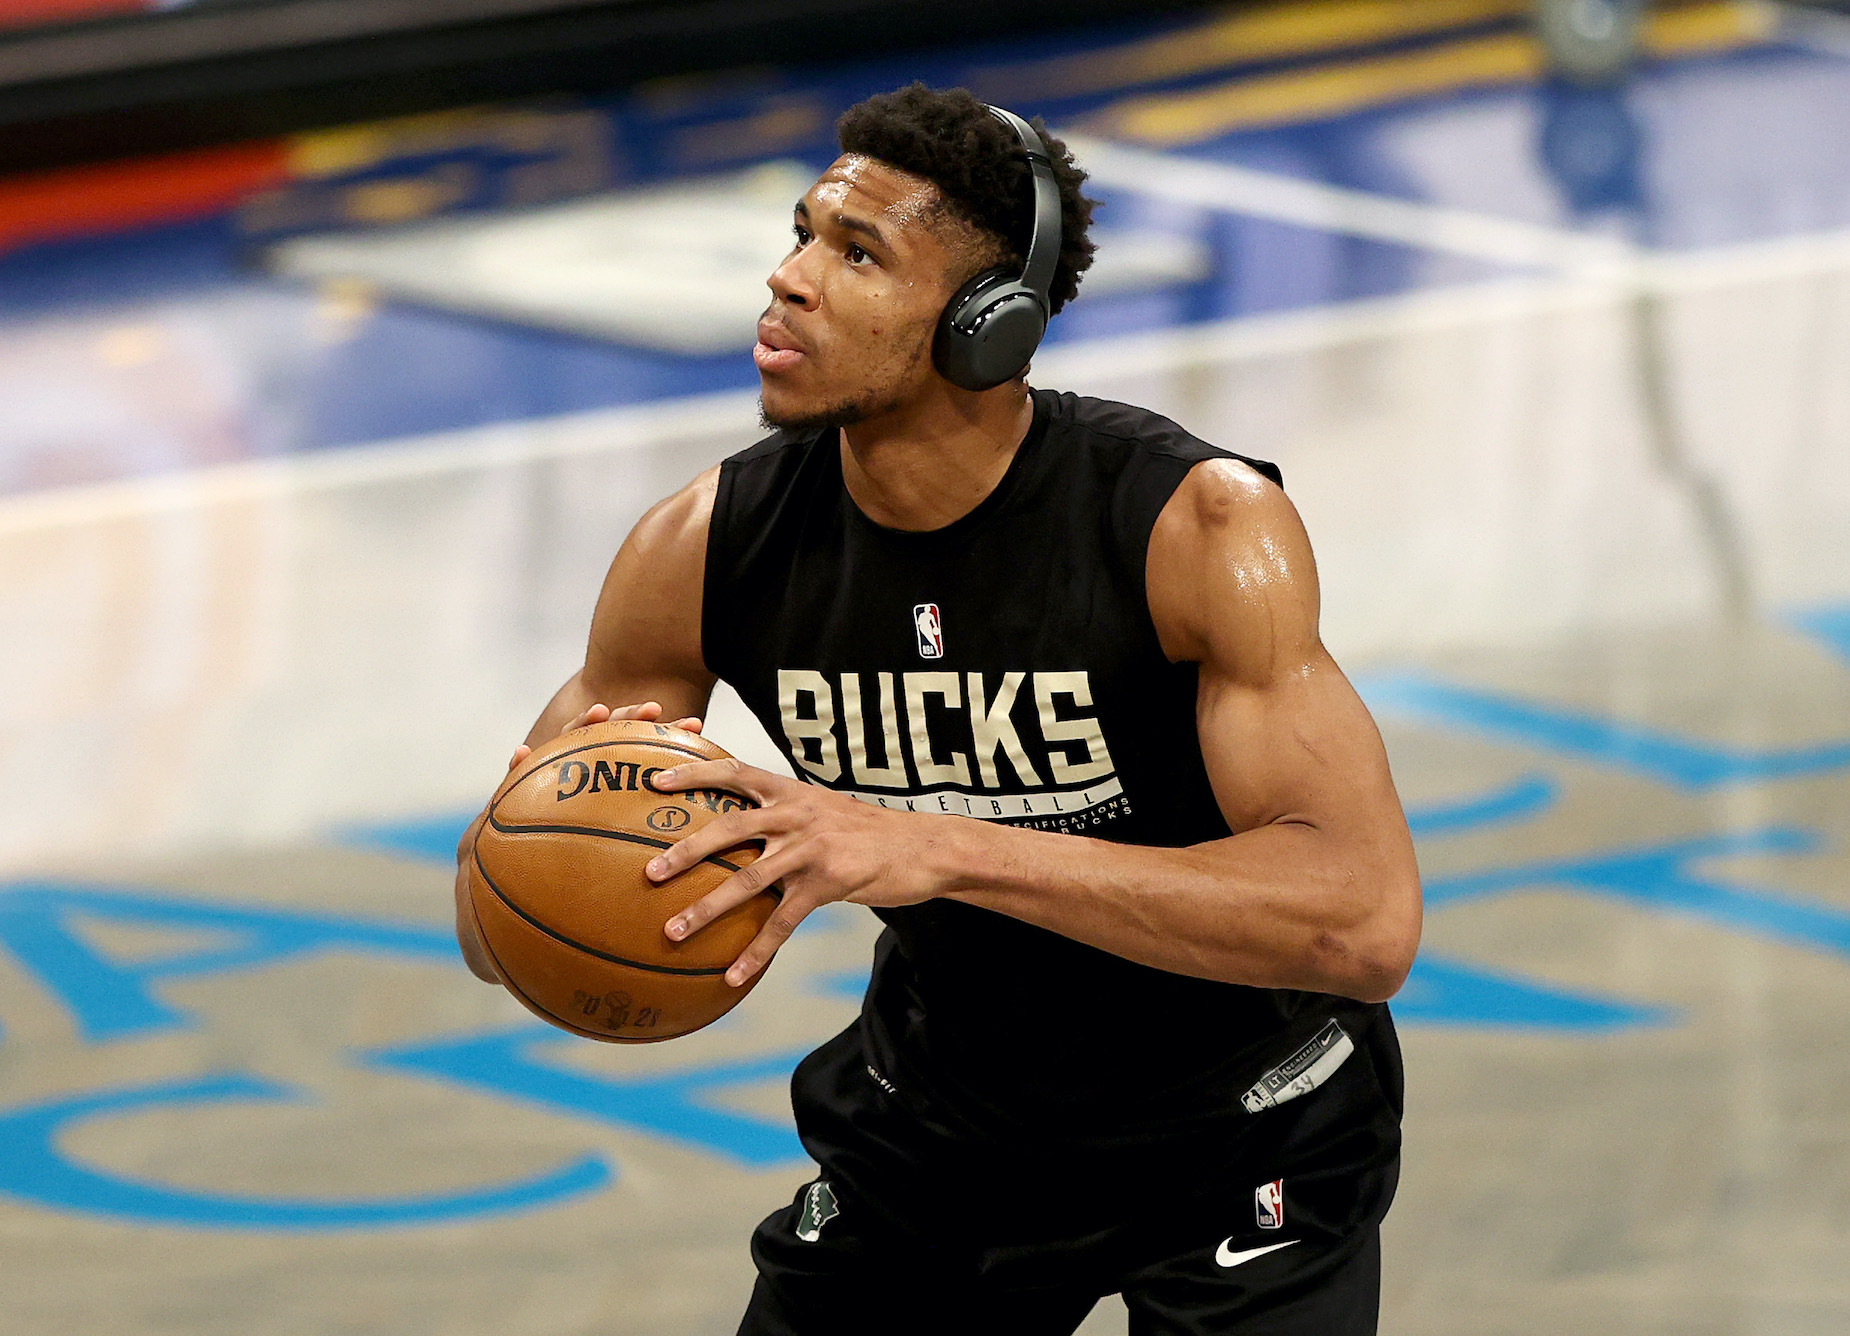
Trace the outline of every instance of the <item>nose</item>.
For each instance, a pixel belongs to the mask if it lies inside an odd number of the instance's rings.
[[[819,292],[807,259],[816,248],[813,241],[795,249],[769,276],[767,285],[776,299],[799,308],[813,310],[819,303]]]

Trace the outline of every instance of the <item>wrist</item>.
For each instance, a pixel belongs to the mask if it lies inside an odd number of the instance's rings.
[[[931,842],[929,870],[934,896],[970,901],[976,893],[996,885],[999,853],[997,838],[1005,833],[980,820],[967,817],[946,816],[934,819],[944,822],[944,829]]]

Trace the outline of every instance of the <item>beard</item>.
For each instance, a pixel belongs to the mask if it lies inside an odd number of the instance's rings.
[[[795,433],[846,428],[900,407],[915,390],[920,366],[929,364],[937,320],[934,316],[894,331],[884,347],[876,351],[876,360],[866,368],[867,382],[856,392],[820,406],[805,405],[774,413],[760,397],[760,421],[767,430]]]
[[[893,405],[881,403],[878,396],[870,393],[857,399],[845,400],[818,408],[784,412],[774,416],[760,397],[760,423],[767,430],[797,433],[838,429],[859,423]]]

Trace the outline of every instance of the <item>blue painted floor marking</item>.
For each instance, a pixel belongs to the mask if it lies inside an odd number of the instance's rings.
[[[1529,819],[1548,811],[1560,798],[1560,786],[1551,776],[1531,772],[1500,788],[1468,798],[1407,809],[1406,816],[1414,837],[1439,837]]]
[[[194,1019],[162,1004],[149,990],[161,980],[258,967],[308,951],[344,948],[423,959],[455,957],[445,930],[246,906],[209,905],[98,887],[33,882],[0,889],[0,938],[52,994],[70,1007],[91,1042],[185,1027]],[[156,1107],[302,1098],[295,1090],[240,1074],[218,1074],[65,1096],[0,1111],[0,1192],[58,1208],[186,1227],[297,1230],[402,1226],[531,1208],[605,1186],[615,1169],[596,1154],[517,1182],[458,1192],[373,1201],[269,1199],[208,1193],[122,1178],[78,1163],[57,1146],[63,1130],[81,1120]],[[658,1137],[753,1169],[801,1163],[804,1155],[787,1118],[742,1114],[716,1102],[727,1089],[788,1077],[806,1047],[630,1077],[577,1071],[549,1060],[552,1052],[579,1042],[534,1023],[511,1030],[439,1038],[353,1054],[363,1066],[438,1080],[501,1098]],[[1777,827],[1493,868],[1428,881],[1428,902],[1435,910],[1495,895],[1559,886],[1850,958],[1850,911],[1704,875],[1703,861],[1744,854],[1806,854],[1825,844],[1811,831]],[[1580,991],[1436,955],[1419,959],[1394,1008],[1404,1023],[1594,1034],[1673,1020],[1674,1010]],[[137,926],[241,933],[236,942],[131,960],[111,960],[72,930],[71,916],[101,917]],[[1444,833],[1542,808],[1555,797],[1553,781],[1534,774],[1483,796],[1437,809],[1448,817],[1430,827]],[[814,982],[824,993],[851,998],[864,986],[864,968],[821,974]]]
[[[23,882],[0,885],[0,944],[72,1014],[82,1037],[91,1043],[195,1027],[194,1017],[164,1001],[155,988],[164,981],[257,968],[314,952],[340,949],[442,961],[461,958],[452,933],[432,926],[320,914],[285,908],[190,901],[160,893],[67,883]],[[97,950],[76,927],[85,917],[157,929],[198,929],[231,936],[233,945],[187,949],[126,961]]]
[[[1805,777],[1850,768],[1850,740],[1787,748],[1753,748],[1706,741],[1633,723],[1450,683],[1411,672],[1371,674],[1358,679],[1358,687],[1374,712],[1470,733],[1604,765],[1690,790],[1703,790],[1727,785]]]
[[[632,1130],[639,1130],[755,1169],[802,1162],[806,1157],[788,1116],[772,1121],[712,1105],[711,1097],[724,1089],[775,1078],[786,1078],[810,1049],[805,1047],[695,1067],[630,1076],[593,1074],[544,1061],[546,1053],[584,1042],[535,1024],[513,1030],[440,1039],[373,1050],[359,1056],[365,1065],[431,1077],[520,1102]]]
[[[816,975],[808,980],[808,988],[819,995],[841,999],[859,1004],[864,998],[871,978],[871,961],[849,968]]]
[[[0,940],[34,980],[71,1013],[81,1039],[91,1044],[199,1028],[201,1018],[165,1002],[156,990],[166,981],[260,968],[309,953],[337,950],[451,963],[459,956],[449,929],[245,905],[203,903],[118,888],[49,882],[0,886]],[[292,1230],[419,1224],[518,1210],[598,1188],[612,1180],[614,1169],[596,1155],[529,1179],[465,1192],[375,1201],[321,1201],[224,1196],[123,1179],[80,1164],[59,1151],[56,1138],[74,1121],[140,1109],[245,1100],[300,1100],[299,1092],[240,1074],[223,1074],[150,1085],[106,1088],[0,1111],[0,1192],[64,1208],[181,1226]],[[799,1162],[804,1157],[787,1119],[767,1121],[716,1107],[709,1101],[729,1087],[787,1076],[806,1049],[627,1079],[581,1075],[543,1061],[549,1047],[579,1042],[536,1025],[512,1033],[452,1037],[356,1055],[366,1065],[440,1080],[663,1137],[754,1167]],[[84,917],[184,934],[202,931],[230,939],[120,960],[78,931]]]
[[[1790,618],[1792,625],[1816,639],[1850,664],[1850,603],[1806,610],[1795,614]]]
[[[1697,868],[1705,861],[1723,857],[1760,854],[1802,854],[1820,851],[1825,843],[1814,831],[1775,827],[1603,852],[1558,860],[1544,860],[1426,881],[1427,907],[1440,908],[1514,891],[1566,887],[1806,948],[1850,955],[1850,911],[1828,904],[1734,884],[1700,874]]]
[[[480,808],[465,812],[448,812],[426,817],[386,823],[351,826],[334,834],[336,842],[353,847],[385,852],[442,863],[454,863],[457,847],[462,835]]]
[[[1573,991],[1506,972],[1463,963],[1447,956],[1421,953],[1403,987],[1389,1004],[1397,1023],[1564,1032],[1602,1033],[1635,1026],[1666,1024],[1677,1016],[1674,1010]]]
[[[114,1175],[78,1162],[58,1145],[74,1125],[88,1120],[146,1110],[247,1101],[300,1101],[302,1095],[288,1087],[242,1074],[223,1074],[68,1096],[0,1112],[0,1193],[36,1205],[158,1226],[251,1231],[310,1231],[419,1226],[538,1208],[606,1187],[615,1175],[597,1155],[586,1155],[551,1171],[509,1183],[451,1193],[374,1199],[266,1198],[208,1193]]]
[[[1816,852],[1824,843],[1812,831],[1773,828],[1524,864],[1426,880],[1424,896],[1431,911],[1503,893],[1565,887],[1811,949],[1850,955],[1850,912],[1830,905],[1720,881],[1695,870],[1702,861],[1731,855]],[[1399,1019],[1418,1023],[1596,1031],[1671,1021],[1675,1011],[1570,990],[1423,953],[1392,1008]]]
[[[1594,1034],[1637,1026],[1665,1024],[1676,1017],[1673,1010],[1579,992],[1516,974],[1465,963],[1440,954],[1421,952],[1402,989],[1391,1002],[1398,1023]],[[1531,818],[1549,810],[1560,798],[1560,784],[1547,774],[1531,773],[1499,788],[1469,798],[1408,810],[1409,826],[1417,838],[1438,838]]]

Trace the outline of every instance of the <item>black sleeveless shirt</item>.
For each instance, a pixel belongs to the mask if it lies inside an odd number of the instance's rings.
[[[1147,606],[1146,551],[1155,520],[1191,467],[1205,459],[1243,458],[1199,441],[1165,418],[1127,405],[1035,390],[1033,425],[999,485],[969,514],[933,532],[891,531],[866,518],[843,485],[838,431],[779,433],[723,463],[707,549],[703,637],[708,668],[736,689],[803,778],[894,809],[950,814],[1145,846],[1186,846],[1231,834],[1209,787],[1195,725],[1197,666],[1165,658]],[[885,923],[860,1024],[869,1078],[957,1136],[998,1144],[1047,1138],[1051,1127],[1075,1146],[1187,1135],[1248,1117],[1241,1098],[1338,1022],[1356,1045],[1392,1039],[1385,1008],[1320,994],[1229,985],[1150,968],[985,908],[944,900],[878,912]],[[1277,484],[1275,466],[1244,460]]]

